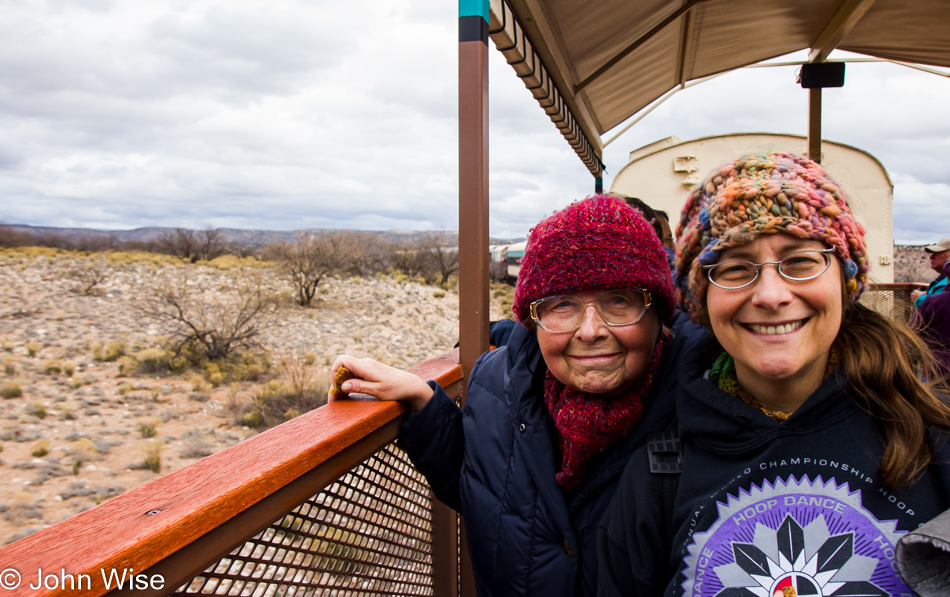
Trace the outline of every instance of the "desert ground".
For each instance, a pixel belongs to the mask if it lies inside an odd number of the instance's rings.
[[[289,280],[273,265],[228,257],[197,265],[161,255],[121,253],[79,254],[46,249],[27,248],[0,250],[0,449],[0,543],[8,543],[240,441],[280,421],[280,416],[262,419],[253,406],[288,384],[316,395],[325,395],[328,367],[339,353],[371,357],[403,369],[451,348],[458,340],[458,297],[454,290],[429,286],[396,274],[367,277],[330,277],[321,282],[312,307],[296,305]],[[258,359],[242,363],[238,379],[211,366],[170,371],[149,366],[173,338],[167,325],[148,311],[158,291],[177,285],[191,288],[196,299],[220,302],[250,280],[267,291],[279,308],[262,318]],[[492,319],[501,318],[510,308],[510,289],[498,288],[493,292]],[[290,408],[283,418],[298,414]]]

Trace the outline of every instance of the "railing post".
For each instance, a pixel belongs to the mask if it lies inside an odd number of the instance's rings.
[[[458,528],[459,517],[455,511],[438,501],[433,494],[432,499],[432,549],[433,571],[433,590],[435,597],[458,597],[459,591],[458,545],[459,541]]]
[[[489,325],[488,180],[488,32],[489,0],[459,0],[459,265],[460,361],[466,387],[468,376],[477,358],[489,348]],[[464,597],[475,596],[473,577],[464,538],[460,542],[461,564],[459,594]],[[443,565],[434,561],[433,566]]]
[[[460,361],[465,379],[478,357],[489,348],[488,310],[489,284],[488,223],[488,24],[488,0],[460,0],[459,40],[459,229]]]

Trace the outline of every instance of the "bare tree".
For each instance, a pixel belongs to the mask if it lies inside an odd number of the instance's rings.
[[[182,228],[176,228],[161,235],[156,241],[158,251],[176,256],[182,259],[194,262],[201,260],[210,260],[227,253],[227,246],[224,238],[220,230],[209,228],[202,231],[195,231]]]
[[[289,275],[296,293],[296,300],[302,307],[310,305],[320,282],[327,276],[344,269],[347,259],[344,240],[341,234],[335,233],[318,236],[303,232],[296,234],[294,242],[282,242],[272,246],[268,252],[270,257],[279,262],[284,271]]]
[[[196,234],[198,241],[198,258],[201,260],[212,260],[227,253],[227,244],[222,232],[218,229],[208,228]]]
[[[432,272],[428,275],[423,275],[430,284],[429,275],[434,279],[437,274],[440,278],[439,284],[445,286],[448,282],[450,277],[459,272],[459,254],[458,247],[449,246],[445,239],[444,231],[430,231],[425,234],[421,243],[421,250],[423,254],[427,272]]]
[[[345,265],[347,272],[359,277],[369,275],[386,270],[389,265],[390,259],[391,247],[380,240],[378,234],[374,233],[348,231],[340,233],[341,249],[345,256]]]
[[[262,328],[277,312],[277,300],[261,287],[260,280],[250,274],[246,274],[226,291],[201,290],[194,285],[185,277],[159,287],[151,299],[146,301],[142,307],[143,311],[164,326],[171,339],[169,347],[179,355],[185,348],[211,359],[221,359],[241,351],[259,347],[258,338]]]

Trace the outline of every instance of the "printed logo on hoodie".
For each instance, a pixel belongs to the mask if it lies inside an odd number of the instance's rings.
[[[727,495],[726,503],[718,502],[718,517],[706,532],[695,532],[686,562],[683,595],[691,597],[722,597],[863,596],[914,595],[897,574],[894,558],[897,539],[905,532],[896,530],[896,521],[880,521],[861,504],[861,490],[851,491],[847,483],[823,482],[819,476],[813,483],[804,477],[799,481],[792,477],[739,490],[739,496]]]

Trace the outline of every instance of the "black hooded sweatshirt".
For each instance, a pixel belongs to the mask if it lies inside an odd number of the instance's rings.
[[[710,338],[692,347],[684,356],[676,399],[678,427],[683,449],[683,465],[670,517],[663,514],[663,476],[651,473],[646,447],[634,453],[599,529],[598,550],[600,565],[598,595],[729,597],[913,595],[897,575],[893,552],[897,539],[950,507],[950,457],[946,430],[929,433],[936,459],[918,481],[897,490],[883,485],[879,466],[885,446],[883,428],[849,394],[848,384],[839,368],[782,424],[720,389],[709,378],[709,369],[721,348]]]

